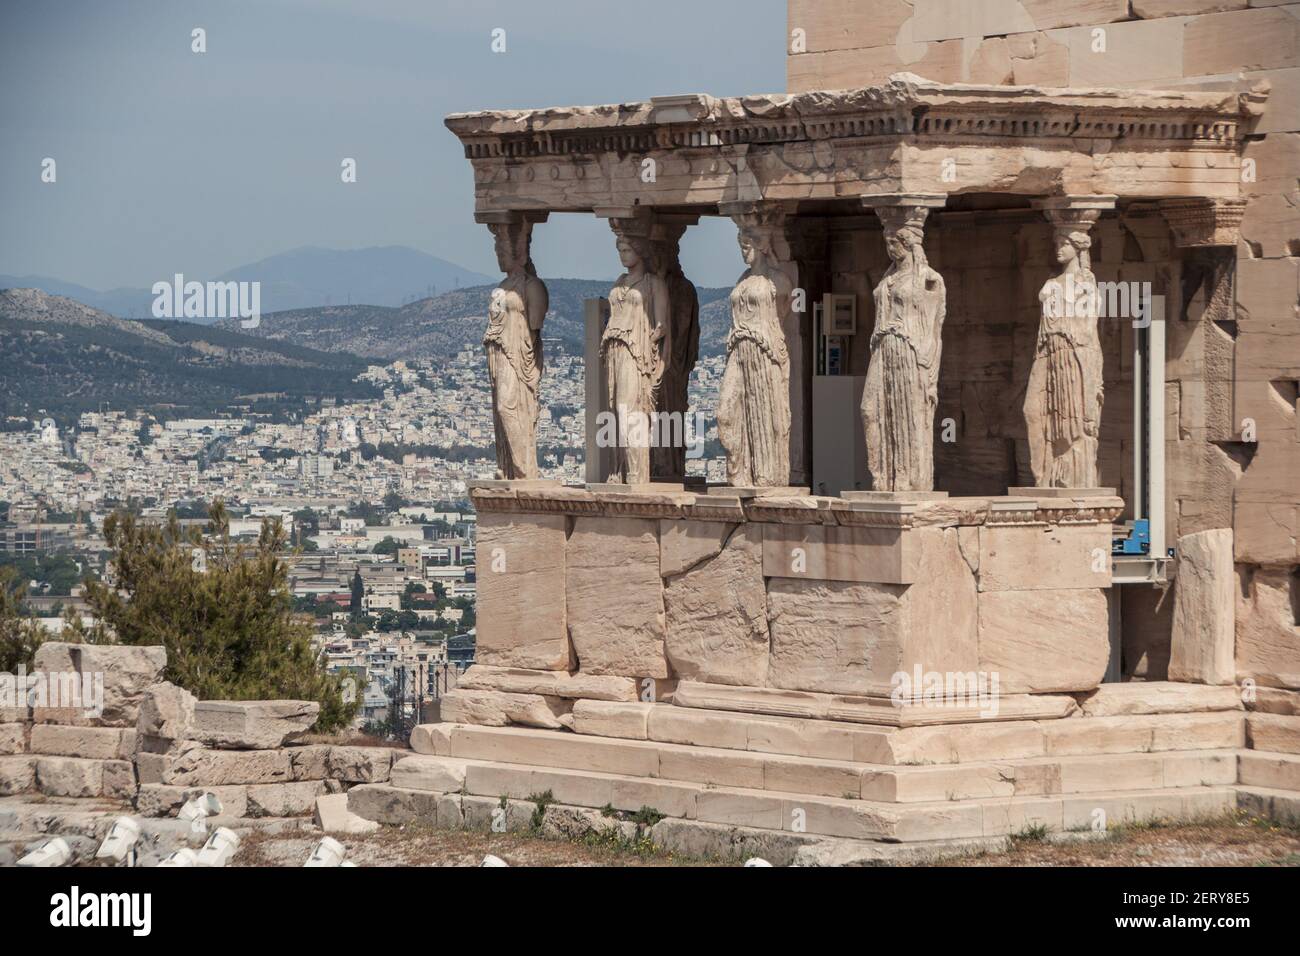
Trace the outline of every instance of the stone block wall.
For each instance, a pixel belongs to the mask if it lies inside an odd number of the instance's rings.
[[[224,817],[292,817],[312,814],[318,797],[358,784],[387,782],[396,750],[385,748],[297,743],[316,720],[319,704],[302,701],[199,701],[183,689],[161,680],[167,659],[163,648],[47,642],[38,649],[32,675],[44,686],[98,688],[102,693],[102,712],[82,701],[79,706],[52,706],[54,691],[41,692],[32,705],[0,712],[0,797],[31,792],[48,797],[100,798],[133,805],[142,816],[172,816],[192,796],[211,790],[222,801]]]
[[[653,684],[656,693],[678,681],[879,698],[890,696],[898,672],[998,672],[1002,694],[1089,690],[1099,685],[1107,666],[1111,522],[1123,505],[1119,499],[952,498],[915,505],[880,505],[821,497],[743,499],[690,493],[628,494],[504,484],[472,491],[479,514],[479,615],[478,664],[529,671],[538,692],[499,700],[496,687],[462,684],[443,719],[454,720],[458,707],[498,713],[503,721],[555,727],[573,720],[571,697],[557,689],[572,668],[580,679],[622,679],[630,691]],[[537,615],[530,608],[544,564],[549,584]],[[526,637],[498,626],[501,621],[523,621]]]
[[[905,0],[791,0],[788,6],[787,86],[791,92],[873,85],[904,70],[938,81],[1050,86],[1237,89],[1266,82],[1272,89],[1244,154],[1241,189],[1247,203],[1237,248],[1170,249],[1169,231],[1158,215],[1126,217],[1123,261],[1135,247],[1170,297],[1166,409],[1167,528],[1172,539],[1215,528],[1232,528],[1238,579],[1236,659],[1239,676],[1289,687],[1300,686],[1300,418],[1297,412],[1300,371],[1300,4],[1265,0]],[[1124,599],[1143,628],[1167,629],[1169,602],[1164,594]],[[982,465],[991,473],[1006,465],[1005,437],[993,435]],[[1113,462],[1103,441],[1103,479],[1125,489]],[[1160,641],[1154,659],[1138,654],[1132,672],[1144,677],[1150,662],[1162,669]],[[982,411],[974,389],[963,407]],[[967,295],[947,279],[958,303]],[[948,261],[939,269],[948,277],[956,265]]]

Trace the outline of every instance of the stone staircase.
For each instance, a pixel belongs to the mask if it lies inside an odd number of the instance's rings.
[[[980,846],[1031,830],[1072,831],[1157,820],[1170,822],[1219,817],[1241,805],[1276,816],[1295,818],[1300,788],[1300,716],[1246,713],[1232,688],[1177,688],[1173,697],[1154,684],[1121,706],[1081,708],[1056,719],[995,720],[915,726],[887,726],[706,709],[667,703],[577,700],[562,729],[449,723],[419,726],[411,741],[417,753],[396,762],[388,785],[354,788],[349,802],[362,815],[386,794],[415,816],[440,825],[465,825],[471,807],[554,805],[625,815],[648,810],[734,842],[736,832],[749,835],[761,849],[763,835],[885,844]],[[1175,706],[1199,712],[1132,713]],[[1247,749],[1251,738],[1276,748],[1272,751]]]

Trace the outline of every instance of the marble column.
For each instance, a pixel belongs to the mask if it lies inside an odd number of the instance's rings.
[[[536,479],[538,475],[536,432],[539,413],[539,387],[543,369],[542,325],[548,309],[548,294],[531,261],[531,233],[534,223],[546,220],[546,212],[501,211],[476,214],[476,220],[487,225],[494,237],[499,266],[506,276],[491,294],[488,309],[489,324],[483,339],[492,394],[497,479]]]
[[[799,316],[791,316],[791,301],[796,277],[786,233],[786,209],[779,203],[724,203],[721,210],[737,223],[742,254],[747,267],[730,296],[731,327],[727,340],[727,362],[718,399],[718,427],[720,440],[726,450],[728,484],[737,487],[786,487],[791,485],[793,395],[798,388],[802,410],[802,384],[791,377],[791,338],[801,354]]]
[[[777,418],[788,437],[784,455],[786,476],[779,480],[749,481],[742,476],[729,483],[746,485],[803,486],[807,484],[808,451],[806,422],[811,383],[808,374],[806,328],[810,322],[810,301],[806,293],[800,296],[802,311],[795,311],[795,293],[800,287],[800,274],[791,239],[797,220],[791,215],[794,204],[783,201],[754,200],[722,203],[719,210],[737,224],[742,248],[759,249],[763,273],[772,281],[776,296],[776,318],[784,351],[786,408],[777,410]],[[742,283],[755,269],[747,257],[750,270],[740,279]],[[732,311],[734,328],[736,302],[733,291]]]
[[[861,410],[873,492],[932,492],[934,488],[934,427],[942,346],[942,329],[946,313],[946,290],[943,278],[929,266],[923,246],[925,222],[931,209],[943,207],[947,196],[935,194],[894,194],[863,197],[863,204],[873,208],[883,224],[885,246],[892,262],[874,291],[875,317],[870,342],[870,354]]]
[[[1114,208],[1114,196],[1067,196],[1035,200],[1035,207],[1043,210],[1053,227],[1053,250],[1059,272],[1045,283],[1039,294],[1041,316],[1024,406],[1031,466],[1036,488],[1097,489],[1100,485],[1098,461],[1099,433],[1103,400],[1103,359],[1098,330],[1100,305],[1097,282],[1091,270],[1089,231],[1104,209]]]
[[[652,217],[648,209],[633,209],[596,212],[608,218],[625,272],[619,277],[609,295],[610,315],[601,341],[609,406],[614,418],[614,462],[609,484],[643,485],[652,482],[651,453],[656,431],[656,413],[672,348],[671,296],[667,282],[656,270],[658,264]]]
[[[657,437],[661,440],[651,449],[651,471],[655,481],[681,483],[686,477],[686,426],[690,411],[688,391],[690,376],[698,359],[700,329],[698,296],[694,285],[685,275],[680,263],[679,252],[680,240],[687,227],[698,222],[697,215],[655,213],[650,233],[654,255],[654,271],[666,282],[669,298],[669,327],[666,337],[664,374],[656,408],[663,416]]]

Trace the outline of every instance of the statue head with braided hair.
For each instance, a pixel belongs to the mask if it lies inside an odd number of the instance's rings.
[[[903,269],[910,264],[923,268],[927,263],[923,245],[924,227],[930,210],[927,206],[913,206],[884,207],[876,209],[882,223],[886,249],[896,268]]]

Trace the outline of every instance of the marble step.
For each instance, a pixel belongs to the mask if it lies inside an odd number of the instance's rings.
[[[1265,713],[1248,713],[1246,719],[1248,744],[1252,749],[1277,753],[1300,754],[1300,716]]]
[[[896,842],[963,839],[1014,834],[1036,826],[1064,830],[1156,820],[1190,820],[1227,813],[1237,806],[1233,786],[1193,786],[1132,791],[1119,788],[1098,793],[984,798],[901,804],[785,791],[735,787],[475,759],[455,763],[465,777],[456,793],[468,796],[534,801],[545,793],[557,804],[635,812],[648,807],[666,816],[709,823],[855,839]],[[404,787],[396,775],[392,783],[365,789],[389,788],[394,795],[420,793]]]
[[[1239,782],[1244,785],[1284,791],[1300,792],[1300,755],[1288,753],[1249,750],[1241,752],[1239,759]]]
[[[1047,721],[979,721],[968,724],[904,728],[873,727],[832,721],[711,711],[670,705],[582,700],[575,703],[570,724],[579,737],[640,740],[761,753],[898,766],[960,763],[1048,756],[1088,755],[1238,748],[1245,746],[1245,714],[1239,711],[1182,714],[1088,717],[1079,715]],[[422,725],[413,732],[410,745],[418,752],[436,752],[429,739],[442,725]]]
[[[453,793],[463,783],[465,762],[473,760],[577,770],[700,785],[734,787],[896,803],[906,803],[1232,784],[1237,781],[1237,750],[1229,749],[1091,756],[1041,757],[954,765],[898,766],[759,753],[662,743],[590,737],[537,730],[450,725],[435,755],[406,757],[396,763],[391,774],[395,787]]]

